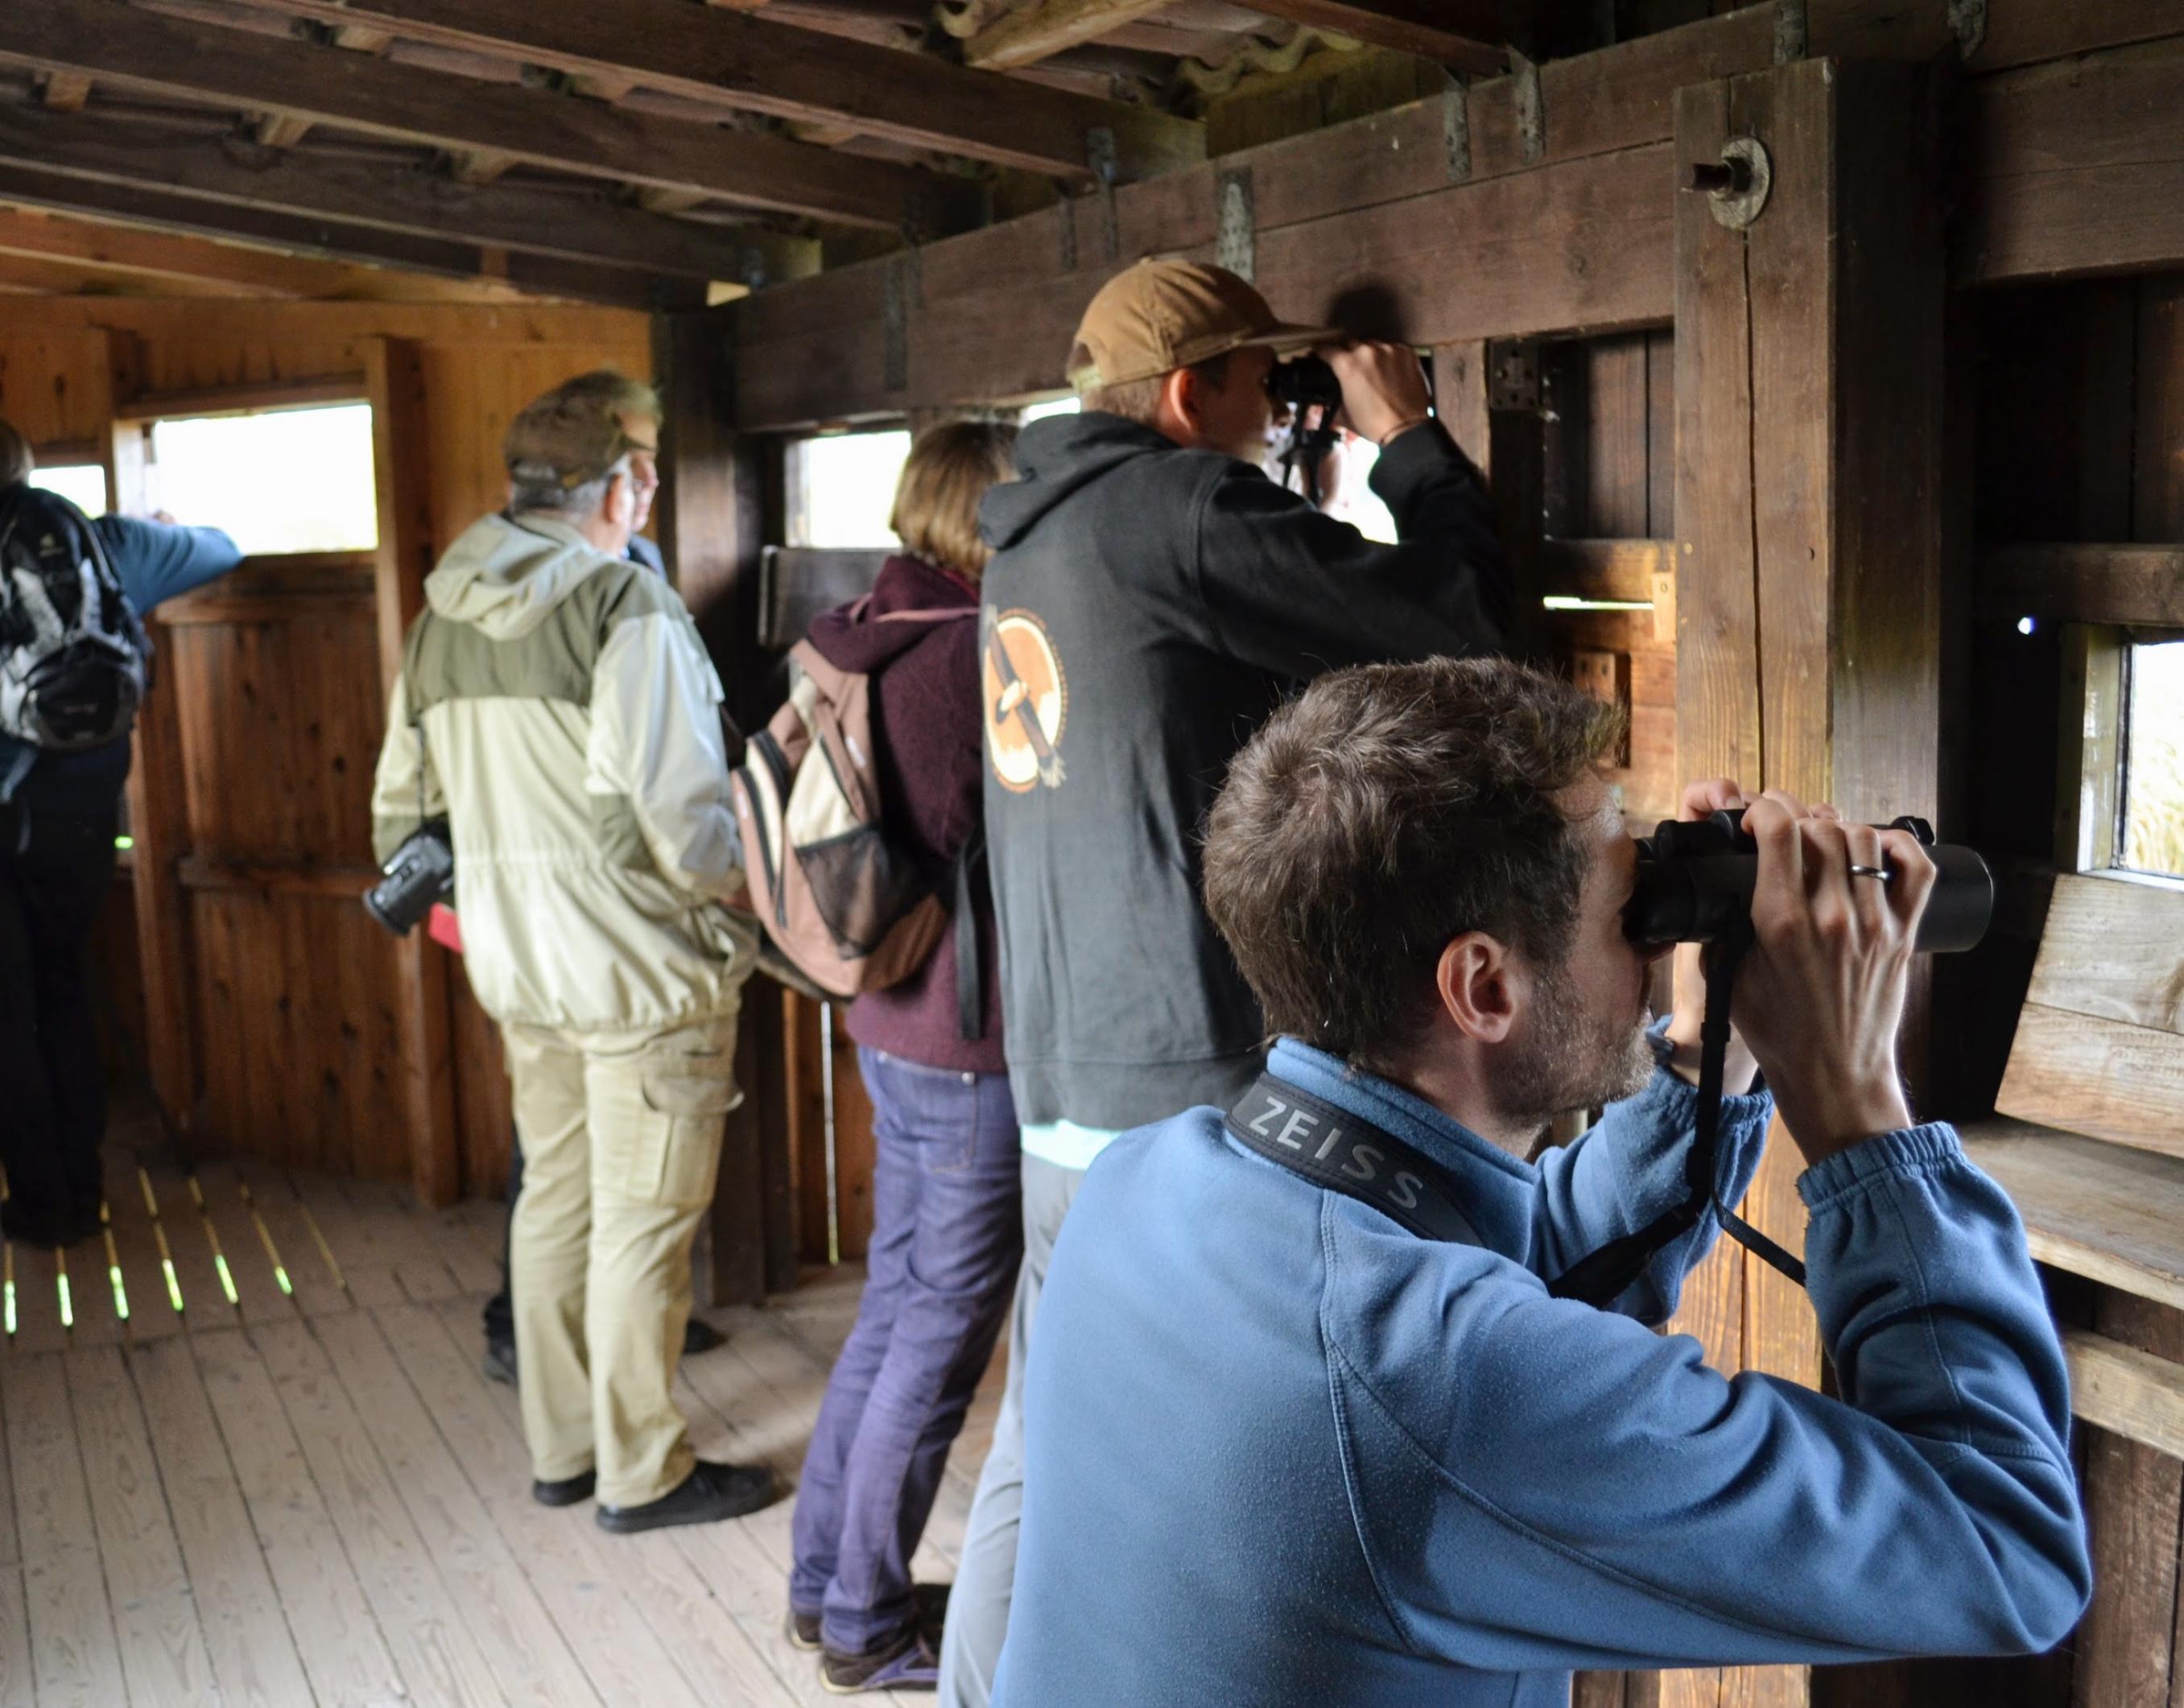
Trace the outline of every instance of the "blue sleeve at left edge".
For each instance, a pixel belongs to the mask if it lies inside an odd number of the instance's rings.
[[[227,533],[213,527],[177,526],[109,515],[95,519],[92,524],[125,593],[140,615],[148,615],[164,600],[183,594],[235,569],[243,556]]]

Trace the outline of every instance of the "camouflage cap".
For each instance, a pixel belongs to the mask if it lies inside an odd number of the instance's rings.
[[[1279,321],[1256,288],[1236,274],[1216,266],[1182,260],[1148,259],[1128,268],[1101,287],[1084,312],[1071,352],[1069,381],[1078,392],[1155,377],[1250,345],[1266,345],[1283,357],[1345,337],[1337,329]]]
[[[624,427],[625,414],[659,418],[659,403],[650,388],[620,375],[604,373],[579,376],[531,403],[512,420],[504,442],[504,458],[511,479],[526,487],[555,485],[570,491],[604,476],[632,450],[656,451],[658,446],[632,437]]]

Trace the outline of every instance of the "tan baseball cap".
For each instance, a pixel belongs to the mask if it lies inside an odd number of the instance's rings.
[[[1281,357],[1345,338],[1336,329],[1280,321],[1253,286],[1226,269],[1190,261],[1150,259],[1134,264],[1104,284],[1088,307],[1077,331],[1070,358],[1069,382],[1078,392],[1155,377],[1249,345],[1266,345]]]

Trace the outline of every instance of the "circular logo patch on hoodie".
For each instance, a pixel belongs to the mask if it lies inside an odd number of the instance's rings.
[[[1026,793],[1039,786],[1059,787],[1065,775],[1060,753],[1067,721],[1067,698],[1065,674],[1051,637],[1036,614],[1021,608],[996,613],[989,608],[981,613],[982,696],[989,756],[998,780],[1011,792]]]

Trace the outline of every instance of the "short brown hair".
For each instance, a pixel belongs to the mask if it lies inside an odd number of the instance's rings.
[[[1112,385],[1089,387],[1081,395],[1082,409],[1112,414],[1147,427],[1155,425],[1161,392],[1167,376],[1162,375]],[[1226,352],[1190,366],[1189,370],[1204,383],[1217,390],[1226,385],[1231,352]],[[1090,358],[1083,345],[1072,348],[1071,361],[1072,372]]]
[[[978,528],[978,502],[992,486],[1011,478],[1017,430],[1013,426],[986,420],[958,420],[928,428],[913,443],[899,480],[889,524],[908,552],[973,578],[980,574],[991,553]]]
[[[36,467],[34,451],[25,436],[10,422],[0,418],[0,489],[25,482]]]
[[[623,429],[622,418],[630,414],[659,421],[663,409],[655,388],[612,370],[597,370],[567,381],[530,403],[511,420],[504,443],[504,458],[514,490],[511,509],[518,513],[538,511],[587,514],[599,503],[605,481],[625,455],[638,447]]]
[[[1591,856],[1555,797],[1597,770],[1616,737],[1621,714],[1554,676],[1503,659],[1433,660],[1357,667],[1323,676],[1268,722],[1239,754],[1210,815],[1204,857],[1206,906],[1260,1002],[1270,1032],[1294,1035],[1370,1071],[1385,1071],[1415,1043],[1430,1011],[1439,957],[1450,940],[1482,930],[1553,967],[1567,956]]]

